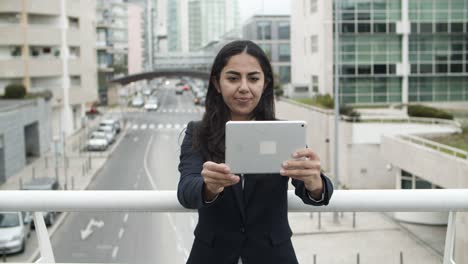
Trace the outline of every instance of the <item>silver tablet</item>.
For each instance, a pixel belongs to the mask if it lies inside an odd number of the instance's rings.
[[[292,159],[292,155],[294,151],[307,147],[306,139],[307,123],[304,121],[230,121],[226,123],[225,152],[225,162],[231,169],[232,173],[279,173],[283,161]]]

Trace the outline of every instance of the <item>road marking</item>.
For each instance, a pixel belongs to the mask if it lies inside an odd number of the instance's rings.
[[[166,111],[166,109],[163,109],[162,112],[165,113]]]
[[[175,129],[179,129],[181,127],[180,124],[175,124],[174,128],[175,126]]]
[[[169,129],[173,128],[172,127],[172,124],[166,124],[166,128]]]
[[[119,248],[118,246],[115,246],[112,252],[112,258],[115,259],[117,255]]]
[[[97,245],[96,248],[100,250],[108,250],[112,249],[113,246],[112,245],[104,244],[99,244],[101,245]]]
[[[159,124],[158,127],[158,129],[161,129],[165,126],[163,124]]]
[[[143,124],[142,126],[141,124],[141,129],[144,130],[147,128],[147,124]]]
[[[172,113],[173,111],[173,109],[169,109],[169,113]]]
[[[134,124],[132,128],[134,130],[138,129],[138,125],[136,124]]]
[[[121,239],[124,233],[124,229],[122,227],[119,232],[119,236],[118,234],[119,239]]]
[[[86,253],[78,252],[74,252],[70,255],[72,255],[72,258],[79,258],[86,257],[89,255]]]
[[[155,127],[155,125],[154,124],[150,124],[149,127],[149,129],[154,129]]]
[[[136,143],[138,141],[138,137],[135,137],[134,140]]]
[[[137,189],[138,183],[137,181],[133,186],[134,189]]]
[[[175,112],[178,113],[179,111],[179,109],[175,109]]]
[[[94,232],[92,229],[93,226],[96,226],[97,228],[101,228],[104,226],[104,222],[101,220],[102,221],[97,221],[93,218],[91,218],[86,227],[84,230],[80,230],[81,238],[81,240],[85,240],[86,239]]]
[[[150,147],[151,147],[154,135],[155,134],[153,134],[150,139],[148,143],[145,151],[144,160],[144,169],[146,173],[147,177],[151,184],[153,188],[153,189],[157,190],[158,189],[152,178],[148,168],[147,161],[147,159]]]
[[[128,220],[128,218],[129,214],[127,212],[124,216],[123,221],[125,224]]]

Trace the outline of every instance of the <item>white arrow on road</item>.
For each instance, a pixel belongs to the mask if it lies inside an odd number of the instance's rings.
[[[104,226],[104,222],[102,220],[100,221],[96,221],[93,217],[88,223],[86,228],[85,230],[81,230],[81,239],[84,240],[88,238],[93,232],[92,227],[95,226],[98,228],[102,228]]]

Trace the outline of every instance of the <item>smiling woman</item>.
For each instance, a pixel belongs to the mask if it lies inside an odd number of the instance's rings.
[[[307,148],[296,150],[292,159],[272,166],[282,166],[280,173],[234,175],[225,163],[225,126],[228,121],[247,121],[276,120],[275,115],[273,87],[274,83],[271,65],[266,55],[259,46],[251,41],[240,40],[229,43],[221,49],[214,61],[210,76],[204,115],[201,121],[189,122],[181,148],[179,170],[181,174],[178,186],[178,200],[184,207],[198,209],[199,220],[195,230],[195,239],[187,263],[297,263],[291,240],[292,233],[287,216],[287,194],[289,179],[296,188],[296,194],[304,203],[312,205],[327,205],[332,194],[333,187],[329,179],[320,172],[320,162],[316,154]]]

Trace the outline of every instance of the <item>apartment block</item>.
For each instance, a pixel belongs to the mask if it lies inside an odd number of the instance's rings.
[[[87,105],[97,99],[96,88],[97,81],[95,43],[94,17],[95,2],[91,0],[42,0],[39,5],[36,1],[26,0],[22,1],[12,0],[1,0],[0,5],[0,56],[0,94],[4,89],[10,83],[22,83],[31,93],[49,90],[54,94],[51,100],[52,108],[52,134],[56,137],[62,137],[71,134],[82,126]]]

